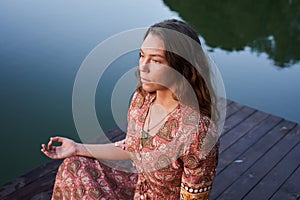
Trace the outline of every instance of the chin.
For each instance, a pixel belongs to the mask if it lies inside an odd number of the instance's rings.
[[[149,93],[155,92],[157,90],[153,89],[147,87],[143,87],[143,90]]]
[[[149,93],[155,92],[156,90],[156,88],[150,85],[144,84],[143,83],[142,88],[143,90]]]

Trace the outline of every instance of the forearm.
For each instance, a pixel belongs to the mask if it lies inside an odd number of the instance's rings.
[[[112,160],[129,160],[130,158],[130,153],[127,151],[115,146],[114,143],[106,144],[81,144],[77,143],[76,151],[76,155],[88,157],[91,157],[99,159]]]

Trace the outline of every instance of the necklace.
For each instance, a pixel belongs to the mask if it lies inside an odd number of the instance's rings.
[[[150,129],[150,119],[152,107],[152,105],[151,103],[149,110],[149,114],[147,126],[147,131],[143,130],[142,131],[142,145],[146,144],[144,143],[152,136],[149,133],[151,130],[155,128],[159,125],[173,112],[174,112],[177,107],[177,106],[174,108],[168,113],[156,124],[152,127]]]
[[[157,127],[159,125],[177,108],[177,106],[174,108],[168,113],[156,124],[152,127],[150,129],[150,123],[151,119],[150,118],[151,116],[152,104],[149,109],[149,115],[147,127],[147,131],[148,133],[153,129]]]

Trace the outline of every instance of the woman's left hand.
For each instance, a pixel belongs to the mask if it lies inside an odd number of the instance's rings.
[[[42,144],[41,151],[47,156],[52,159],[61,159],[76,155],[78,150],[78,146],[79,144],[70,139],[62,137],[51,137],[49,142],[48,142],[47,146],[44,144]],[[62,144],[59,146],[55,146],[54,147],[53,142],[59,142]]]

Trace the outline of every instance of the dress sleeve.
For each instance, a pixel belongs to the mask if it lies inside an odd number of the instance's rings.
[[[116,147],[121,148],[123,150],[127,149],[126,148],[126,139],[122,139],[124,140],[118,141],[114,143]]]
[[[208,199],[212,186],[214,178],[216,174],[216,168],[218,160],[218,154],[219,144],[218,135],[214,127],[205,122],[201,121],[197,133],[193,135],[193,141],[187,149],[183,155],[182,159],[184,168],[181,181],[181,185],[180,198],[185,200],[190,199],[199,199],[204,200]]]

